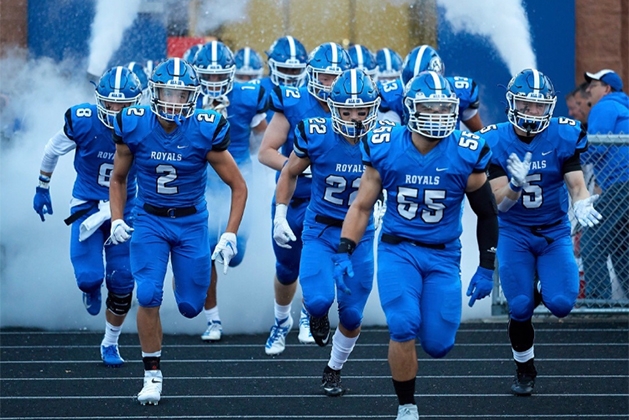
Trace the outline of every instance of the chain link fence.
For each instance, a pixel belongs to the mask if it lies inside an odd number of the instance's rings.
[[[583,154],[581,160],[587,186],[591,194],[599,194],[599,198],[593,206],[602,214],[603,220],[593,228],[582,228],[570,211],[574,255],[579,268],[580,282],[578,298],[573,313],[629,313],[629,134],[627,135],[589,135],[588,139],[590,146],[587,152]],[[499,283],[498,270],[494,274],[494,287],[492,305],[492,313],[496,315],[508,313],[507,303]],[[541,305],[534,311],[541,314],[550,312]]]

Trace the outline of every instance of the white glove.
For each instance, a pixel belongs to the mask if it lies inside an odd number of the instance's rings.
[[[520,161],[519,157],[514,153],[511,154],[507,160],[507,169],[510,173],[512,177],[510,181],[516,187],[522,187],[526,182],[526,177],[529,171],[531,158],[532,156],[530,152],[527,152],[524,157],[524,161]]]
[[[375,230],[378,230],[382,223],[383,218],[387,208],[386,195],[386,191],[383,191],[384,195],[382,200],[379,198],[374,205],[373,213],[374,223]]]
[[[593,207],[593,203],[598,199],[599,195],[595,194],[585,199],[577,201],[573,203],[573,209],[575,216],[582,227],[592,227],[597,224],[602,219],[602,215]]]
[[[235,234],[230,232],[224,232],[221,236],[217,245],[211,257],[212,261],[217,260],[224,265],[223,273],[226,274],[228,269],[229,264],[232,258],[237,255],[237,239]]]
[[[123,219],[116,219],[111,222],[111,233],[109,239],[110,242],[115,245],[123,243],[129,240],[134,229],[130,227],[125,223]]]
[[[278,246],[288,249],[293,248],[287,243],[291,241],[296,241],[296,237],[290,227],[288,223],[286,218],[287,210],[287,205],[283,204],[277,204],[274,218],[274,222],[273,237]]]

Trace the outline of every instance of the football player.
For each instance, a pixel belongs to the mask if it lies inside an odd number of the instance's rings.
[[[488,126],[479,132],[487,141],[493,152],[489,168],[489,179],[498,204],[500,227],[500,244],[497,255],[501,286],[509,307],[508,333],[516,366],[516,374],[511,390],[515,395],[528,396],[533,392],[537,372],[534,363],[534,333],[532,318],[535,307],[542,302],[552,314],[560,318],[569,315],[576,301],[579,287],[579,271],[572,251],[571,228],[567,213],[570,199],[577,220],[583,227],[594,226],[601,217],[592,204],[598,196],[590,196],[585,184],[579,156],[587,147],[587,138],[579,123],[567,118],[552,118],[557,96],[549,77],[535,69],[525,69],[512,78],[507,87],[508,122]]]
[[[162,331],[159,311],[163,297],[164,277],[170,260],[175,278],[174,295],[180,314],[191,319],[202,311],[210,279],[211,261],[217,260],[227,267],[237,251],[236,235],[244,210],[247,194],[246,184],[232,156],[227,150],[229,143],[229,123],[220,113],[209,110],[196,110],[197,97],[200,91],[200,82],[193,67],[180,58],[171,58],[156,67],[149,81],[152,105],[131,107],[118,114],[114,127],[114,139],[116,150],[110,184],[111,240],[113,244],[123,244],[130,240],[131,271],[136,282],[138,303],[137,324],[144,368],[144,385],[137,398],[141,404],[158,404],[161,398],[163,378],[161,367]],[[208,227],[208,207],[205,197],[208,162],[231,190],[231,208],[227,226],[214,251],[210,254]],[[123,211],[126,202],[127,176],[132,167],[137,168],[138,195],[134,228],[130,227]]]
[[[323,372],[322,385],[325,394],[329,396],[340,396],[346,391],[341,382],[341,370],[348,359],[359,336],[363,311],[372,287],[374,270],[373,243],[375,230],[372,222],[367,228],[367,233],[357,246],[351,258],[356,268],[354,275],[345,282],[341,277],[335,288],[334,269],[334,259],[343,219],[358,189],[363,170],[359,143],[376,123],[378,105],[380,100],[377,89],[370,76],[358,69],[343,71],[333,84],[327,102],[331,112],[331,118],[308,118],[299,123],[295,131],[294,149],[281,172],[276,189],[276,205],[273,236],[278,246],[291,249],[296,238],[287,221],[288,207],[300,175],[312,164],[312,197],[306,210],[302,235],[303,243],[299,275],[305,306],[311,318],[311,333],[318,345],[325,346],[330,339],[330,327],[328,313],[336,295],[338,304],[339,324],[332,341],[331,356]]]
[[[409,81],[403,100],[410,119],[406,126],[382,126],[372,131],[364,143],[362,156],[365,167],[358,193],[345,217],[337,250],[335,275],[350,280],[355,269],[352,259],[369,229],[373,206],[384,188],[388,197],[377,252],[377,276],[379,296],[389,330],[389,362],[395,391],[399,402],[397,420],[410,420],[419,418],[414,396],[418,361],[416,351],[416,338],[420,339],[421,347],[433,358],[442,358],[453,348],[461,317],[461,281],[460,274],[462,219],[461,207],[465,196],[478,217],[477,238],[480,254],[479,267],[470,282],[467,294],[470,298],[469,305],[489,295],[493,287],[492,279],[498,230],[495,202],[485,173],[491,154],[483,138],[472,133],[455,130],[458,110],[458,99],[445,78],[434,71],[421,72]]]
[[[40,169],[39,182],[34,199],[34,208],[44,222],[46,214],[53,214],[50,190],[51,178],[60,157],[76,149],[73,165],[77,173],[72,193],[70,215],[64,222],[71,226],[70,255],[78,287],[83,293],[83,302],[88,313],[95,316],[99,314],[102,306],[101,288],[104,281],[107,289],[105,335],[100,345],[101,357],[105,366],[120,367],[125,361],[119,354],[118,341],[124,320],[131,306],[134,283],[130,268],[128,243],[115,248],[107,241],[111,223],[108,203],[110,178],[113,166],[115,146],[111,140],[114,118],[122,109],[139,103],[142,93],[140,81],[132,71],[125,67],[117,66],[106,71],[95,86],[96,104],[83,103],[72,107],[65,112],[65,126],[49,140],[45,147]],[[125,189],[120,193],[126,197],[126,205],[120,210],[132,225],[131,212],[136,194],[135,172],[131,171]]]

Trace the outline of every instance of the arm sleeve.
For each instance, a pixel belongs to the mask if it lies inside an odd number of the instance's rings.
[[[488,180],[477,190],[466,194],[472,209],[478,217],[476,233],[480,256],[479,266],[487,269],[494,270],[495,266],[495,255],[498,242],[498,220],[497,215],[498,213],[494,195],[493,194]]]
[[[53,173],[56,167],[59,157],[62,156],[75,149],[77,145],[74,141],[67,137],[64,130],[61,129],[49,140],[45,147],[40,169],[43,172]]]

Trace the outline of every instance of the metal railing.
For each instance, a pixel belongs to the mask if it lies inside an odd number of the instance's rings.
[[[581,228],[571,211],[569,215],[572,227],[573,248],[580,275],[579,293],[573,313],[629,313],[629,147],[629,134],[615,135],[587,135],[590,147],[581,160],[587,185],[591,194],[599,194],[599,198],[593,205],[603,216],[603,220],[593,228]],[[500,286],[497,269],[494,275],[494,287],[491,312],[495,315],[508,313],[508,306]],[[534,312],[541,314],[548,314],[546,307],[540,306]]]

